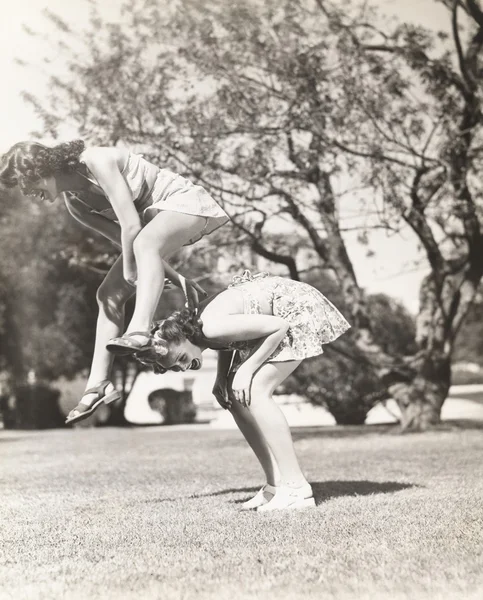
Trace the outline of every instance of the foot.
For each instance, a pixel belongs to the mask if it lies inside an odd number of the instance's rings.
[[[106,346],[107,350],[117,355],[126,355],[141,352],[141,353],[147,350],[151,347],[151,336],[149,332],[145,331],[141,332],[138,331],[134,332],[127,332],[121,336],[111,339]]]
[[[315,507],[315,502],[312,489],[309,483],[307,483],[300,487],[295,487],[283,486],[276,488],[276,492],[271,500],[257,508],[257,512],[268,512],[276,510],[297,509],[311,507]]]
[[[120,398],[121,394],[117,391],[109,380],[104,380],[95,386],[85,391],[84,395],[78,405],[72,410],[70,412],[66,419],[66,424],[71,424],[78,422],[87,418],[94,413],[101,404],[108,404]]]
[[[278,488],[267,483],[257,492],[255,496],[241,505],[241,510],[249,510],[256,509],[261,506],[269,502],[274,496]]]

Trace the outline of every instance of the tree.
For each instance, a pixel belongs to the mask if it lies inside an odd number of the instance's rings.
[[[53,15],[60,32],[86,49],[66,56],[67,77],[51,79],[52,95],[46,105],[30,97],[49,132],[55,134],[62,120],[73,123],[94,142],[114,143],[121,141],[141,147],[153,158],[185,171],[222,201],[234,220],[229,243],[247,242],[259,255],[286,266],[293,279],[301,277],[292,247],[272,244],[267,233],[284,221],[309,242],[321,268],[332,275],[354,329],[354,344],[400,405],[403,429],[424,429],[437,422],[450,385],[450,363],[455,337],[473,300],[483,272],[481,185],[478,176],[481,158],[481,93],[479,65],[483,41],[483,14],[476,0],[447,0],[452,38],[408,25],[384,24],[368,2],[343,5],[319,0],[247,0],[228,4],[222,0],[194,0],[167,4],[146,0],[126,6],[124,23],[105,24],[94,9],[90,30],[83,37]],[[421,247],[430,271],[421,288],[421,306],[416,325],[416,352],[407,357],[393,344],[390,348],[380,336],[364,290],[360,286],[346,246],[343,213],[349,204],[358,211],[362,238],[373,226],[398,231],[406,227]]]
[[[363,424],[369,411],[380,401],[387,399],[387,391],[376,374],[364,353],[359,352],[354,342],[354,333],[350,330],[343,338],[327,346],[323,358],[304,362],[294,373],[284,387],[285,393],[296,393],[307,397],[312,403],[324,406],[334,417],[338,424],[351,425]],[[397,351],[404,355],[411,353],[415,346],[415,329],[414,320],[404,307],[393,299],[383,294],[368,295],[368,311],[374,324],[374,332],[384,351],[389,353]],[[324,292],[329,285],[322,285]]]
[[[454,362],[461,361],[478,363],[483,369],[483,296],[480,289],[477,298],[469,310],[466,318],[459,332],[455,341],[455,350],[453,358]]]
[[[92,245],[92,240],[82,240],[79,230],[58,207],[39,206],[27,201],[20,201],[3,216],[0,225],[0,273],[2,302],[5,314],[0,332],[3,360],[19,385],[32,369],[39,378],[50,380],[61,375],[70,376],[87,365],[95,323],[95,291],[98,281],[99,274],[86,270],[87,277],[81,268],[72,264],[73,257],[69,249]]]

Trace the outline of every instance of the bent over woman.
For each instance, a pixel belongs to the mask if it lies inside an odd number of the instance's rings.
[[[301,470],[294,449],[289,428],[283,413],[272,397],[274,390],[307,358],[323,354],[323,345],[333,341],[351,327],[335,306],[322,294],[310,285],[263,273],[253,276],[247,270],[241,277],[237,277],[226,290],[200,304],[199,309],[184,309],[157,323],[152,331],[153,343],[151,350],[136,357],[145,364],[151,364],[157,371],[199,369],[202,364],[202,353],[207,347],[218,351],[218,370],[213,392],[221,406],[231,411],[237,425],[259,461],[267,481],[255,496],[244,504],[241,508],[265,511],[315,506],[312,489]]]

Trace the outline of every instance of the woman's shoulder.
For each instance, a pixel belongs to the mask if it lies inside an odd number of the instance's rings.
[[[127,161],[129,156],[129,152],[127,149],[119,147],[93,146],[90,146],[85,148],[79,157],[79,161],[85,164],[89,168],[114,162],[116,163],[120,170],[122,170]]]
[[[238,290],[232,289],[225,289],[204,300],[200,304],[199,309],[200,319],[216,319],[220,315],[243,313],[243,298]]]

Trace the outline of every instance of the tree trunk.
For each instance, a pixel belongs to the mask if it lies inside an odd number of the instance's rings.
[[[419,362],[417,375],[410,383],[397,383],[389,387],[390,394],[396,401],[401,412],[401,431],[424,431],[435,425],[439,424],[441,420],[441,410],[444,402],[447,397],[451,380],[451,371],[450,356],[432,351],[426,354]]]
[[[401,411],[401,425],[403,431],[418,431],[425,430],[440,423],[442,406],[447,397],[451,381],[451,362],[453,342],[461,322],[475,296],[481,274],[479,269],[465,269],[438,276],[433,272],[422,281],[420,296],[420,310],[416,323],[417,327],[416,340],[420,350],[410,362],[412,374],[406,382],[396,377],[387,383],[390,395],[396,400]]]

